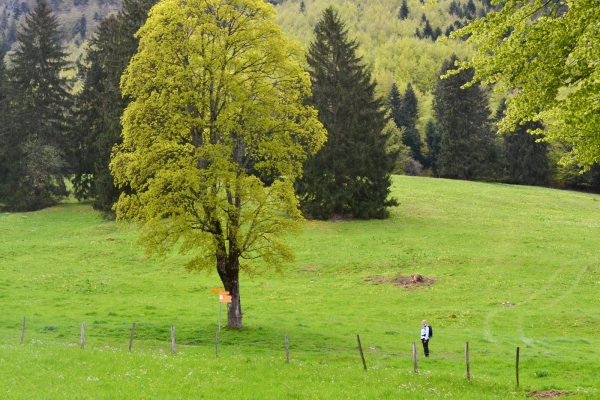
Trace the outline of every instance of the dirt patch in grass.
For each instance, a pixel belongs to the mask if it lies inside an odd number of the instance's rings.
[[[413,275],[403,276],[390,277],[382,276],[376,276],[365,278],[365,281],[372,282],[377,284],[390,283],[397,286],[407,287],[411,287],[428,286],[434,283],[437,280],[433,278],[429,278],[419,274],[411,274]]]
[[[528,394],[528,397],[537,398],[556,398],[568,395],[569,393],[557,390],[537,390]]]

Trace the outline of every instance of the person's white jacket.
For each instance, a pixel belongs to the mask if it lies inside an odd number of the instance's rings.
[[[430,338],[430,329],[429,325],[426,325],[422,327],[421,332],[421,339],[429,340]]]

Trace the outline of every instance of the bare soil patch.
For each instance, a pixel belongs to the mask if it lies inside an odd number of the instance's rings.
[[[390,283],[397,286],[407,287],[411,287],[428,286],[432,284],[437,280],[433,278],[429,278],[419,274],[411,274],[413,275],[403,276],[390,277],[380,276],[376,276],[365,278],[365,281],[372,282],[377,284]]]
[[[568,395],[569,393],[557,390],[537,390],[528,394],[528,397],[539,398],[556,398]]]

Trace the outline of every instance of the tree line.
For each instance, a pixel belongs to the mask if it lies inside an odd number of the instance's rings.
[[[396,202],[389,198],[392,173],[546,186],[599,187],[600,175],[596,166],[582,175],[579,167],[558,165],[556,160],[570,150],[567,143],[545,143],[541,122],[528,122],[498,136],[495,122],[502,120],[507,109],[504,101],[493,114],[489,108],[489,90],[479,84],[460,89],[473,79],[473,68],[452,73],[460,59],[454,55],[441,65],[440,76],[434,89],[434,118],[427,123],[423,132],[418,131],[419,103],[410,82],[402,93],[394,83],[386,100],[377,98],[370,70],[356,53],[360,44],[349,37],[343,20],[329,8],[315,29],[315,37],[308,50],[308,67],[312,83],[312,95],[307,101],[319,111],[319,118],[329,133],[328,140],[321,151],[306,160],[303,177],[297,180],[295,188],[305,214],[317,218],[340,216],[359,218],[382,218]],[[133,98],[121,95],[120,78],[139,47],[135,32],[142,27],[155,0],[125,0],[121,12],[102,21],[89,43],[82,63],[69,64],[56,16],[44,1],[26,15],[25,22],[17,34],[18,47],[7,57],[2,53],[0,61],[0,198],[6,209],[20,211],[41,209],[55,203],[68,194],[66,182],[70,182],[72,192],[79,200],[90,199],[96,209],[109,215],[121,193],[130,193],[129,186],[116,187],[109,166],[114,146],[121,143],[121,115]],[[65,78],[64,71],[75,68],[82,89],[75,91],[73,82]],[[334,58],[335,67],[327,63]]]

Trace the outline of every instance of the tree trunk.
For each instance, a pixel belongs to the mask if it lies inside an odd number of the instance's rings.
[[[229,328],[238,329],[242,328],[242,316],[239,287],[239,256],[231,254],[229,257],[219,257],[217,260],[217,269],[225,290],[229,292],[231,297],[231,303],[228,304],[228,314],[227,325]]]

